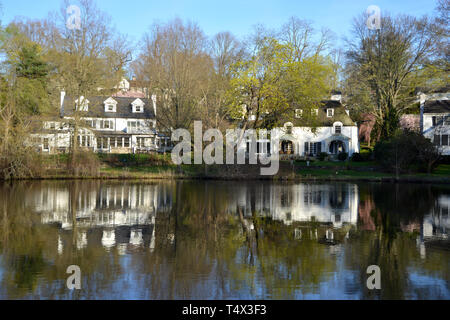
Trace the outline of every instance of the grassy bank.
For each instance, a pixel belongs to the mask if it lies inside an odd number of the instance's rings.
[[[42,163],[46,168],[41,175],[34,177],[34,179],[169,179],[207,179],[230,180],[281,180],[304,181],[367,181],[390,182],[395,181],[429,183],[450,183],[450,165],[441,164],[430,174],[421,173],[407,174],[396,177],[392,174],[381,171],[374,162],[353,162],[313,161],[308,164],[304,161],[293,162],[281,160],[278,174],[274,176],[260,176],[260,165],[214,165],[210,166],[200,165],[185,165],[177,166],[171,163],[170,155],[97,155],[101,167],[95,173],[82,176],[74,176],[69,174],[64,165],[67,161],[67,155],[58,156],[47,156]]]

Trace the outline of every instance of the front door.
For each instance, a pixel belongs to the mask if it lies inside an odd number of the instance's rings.
[[[282,154],[287,154],[289,155],[294,153],[293,146],[293,145],[292,141],[286,140],[285,140],[281,142],[281,147],[280,149]]]
[[[344,142],[339,140],[334,140],[336,141],[332,141],[329,148],[329,153],[332,154],[339,154],[345,152],[345,146]]]

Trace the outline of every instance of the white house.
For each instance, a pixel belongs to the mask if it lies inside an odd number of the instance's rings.
[[[326,153],[330,155],[335,156],[341,153],[347,153],[350,158],[354,152],[358,153],[360,149],[359,145],[357,124],[350,118],[349,112],[341,102],[341,94],[333,95],[331,100],[323,101],[319,107],[308,111],[311,112],[311,117],[305,117],[307,111],[300,109],[292,110],[292,114],[283,120],[284,126],[276,128],[272,131],[272,140],[277,139],[281,142],[278,148],[281,154],[296,157],[305,157],[316,156],[322,153]],[[275,148],[270,142],[270,139],[264,140],[257,140],[257,153],[273,153]],[[250,151],[249,141],[245,141],[243,147]],[[315,126],[308,125],[308,121],[314,122]]]
[[[438,92],[430,95],[420,94],[420,129],[422,134],[429,139],[433,141],[434,144],[438,146],[442,155],[450,155],[450,100],[449,102],[450,93],[446,92]]]
[[[154,96],[150,99],[124,94],[124,90],[128,90],[126,84],[121,83],[121,90],[117,95],[109,96],[77,97],[69,97],[62,91],[61,96],[61,113],[59,119],[48,119],[43,123],[43,127],[39,125],[31,136],[32,144],[41,152],[49,153],[68,152],[73,139],[74,122],[78,127],[76,142],[81,148],[89,149],[95,152],[112,153],[167,152],[170,148],[170,137],[158,132],[156,124],[156,97]]]

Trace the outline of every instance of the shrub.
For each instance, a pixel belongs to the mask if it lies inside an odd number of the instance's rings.
[[[438,163],[440,157],[437,148],[432,143],[432,142],[420,134],[414,132],[404,131],[406,132],[399,133],[387,140],[378,142],[374,149],[375,160],[386,170],[398,174],[405,172],[424,171],[430,173]]]
[[[319,153],[317,156],[317,158],[319,161],[323,161],[328,158],[328,154],[324,152]]]
[[[353,153],[352,158],[351,156],[351,161],[354,162],[361,162],[365,161],[364,157],[359,153]]]
[[[373,153],[371,148],[361,148],[360,156],[361,155],[363,159],[363,161],[370,161],[374,160],[373,157]]]
[[[338,160],[341,161],[346,161],[348,158],[348,153],[344,152],[342,152],[338,154]]]
[[[27,178],[39,177],[43,172],[42,159],[41,155],[36,152],[31,148],[25,147],[21,148],[11,145],[10,147],[0,154],[0,180],[5,180]]]
[[[445,155],[441,156],[440,161],[439,159],[439,164],[450,164],[450,156],[448,155]]]

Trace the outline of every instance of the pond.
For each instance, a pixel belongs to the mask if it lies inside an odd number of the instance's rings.
[[[0,184],[0,299],[450,299],[450,247],[448,238],[450,201],[450,186],[441,185],[354,183],[295,183],[224,181],[161,181],[155,182],[99,181],[41,181]],[[80,266],[81,290],[69,290],[66,283],[68,278],[67,268],[72,265]],[[381,289],[370,290],[367,286],[367,268],[372,265],[380,266]]]

